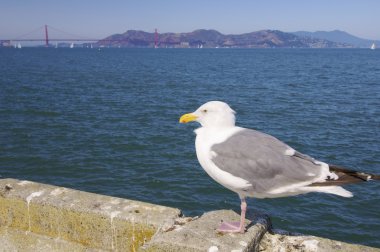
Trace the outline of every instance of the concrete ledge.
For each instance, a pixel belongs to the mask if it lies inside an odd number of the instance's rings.
[[[278,231],[274,230],[272,234],[268,232],[264,236],[260,244],[260,251],[265,252],[280,252],[284,251],[289,252],[304,251],[317,252],[315,251],[322,252],[340,251],[349,252],[379,252],[380,249],[355,244],[351,244],[324,238],[299,234],[294,234],[284,231]]]
[[[270,227],[270,219],[266,216],[258,216],[252,223],[245,221],[248,226],[247,232],[243,234],[219,234],[216,229],[221,221],[239,221],[241,216],[230,210],[221,210],[206,213],[200,217],[187,223],[184,225],[175,225],[170,231],[161,230],[147,245],[144,251],[182,251],[187,252],[214,251],[233,251],[237,252],[254,251],[258,251],[260,242],[261,239]]]
[[[230,210],[207,212],[199,218],[183,217],[179,209],[172,208],[136,201],[89,193],[76,190],[37,183],[12,179],[0,179],[0,252],[27,251],[47,251],[141,251],[207,251],[211,252],[222,251],[242,252],[251,251],[271,252],[276,251],[317,251],[380,252],[380,249],[330,240],[312,236],[296,235],[289,233],[272,233],[269,217],[264,215],[256,216],[251,223],[247,220],[248,228],[246,234],[219,234],[215,231],[221,221],[239,221],[239,215]]]
[[[70,189],[26,181],[22,181],[11,179],[1,179],[0,184],[0,228],[22,231],[16,244],[26,241],[25,237],[31,233],[78,244],[87,248],[121,251],[135,251],[148,240],[163,226],[173,222],[180,214],[180,210],[172,208],[141,202],[94,194]],[[13,240],[17,238],[16,232],[10,232]]]
[[[37,234],[29,232],[26,236],[25,231],[21,231],[16,229],[10,228],[0,228],[0,251],[3,252],[23,251],[32,252],[49,252],[53,251],[70,252],[90,252],[103,251],[105,250],[91,249],[86,247],[80,244],[63,240],[58,238],[54,238]]]

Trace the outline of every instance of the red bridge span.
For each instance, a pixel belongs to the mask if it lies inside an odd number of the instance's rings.
[[[28,33],[12,39],[0,39],[0,41],[15,41],[20,42],[24,41],[29,42],[45,42],[45,47],[49,47],[49,42],[53,42],[51,41],[58,42],[93,42],[104,41],[109,42],[120,41],[122,40],[108,39],[86,38],[84,37],[78,38],[79,36],[68,33],[53,27],[52,26],[44,25]],[[49,28],[50,28],[55,31],[57,31],[61,34],[64,34],[69,36],[69,38],[60,37],[56,38],[49,38]],[[42,28],[44,33],[44,37],[38,38],[26,38],[24,37],[30,36],[31,33],[36,32],[36,31],[41,32]],[[158,39],[158,33],[156,28],[155,30],[154,44],[156,48],[157,47]],[[72,37],[76,37],[77,38],[72,38]]]

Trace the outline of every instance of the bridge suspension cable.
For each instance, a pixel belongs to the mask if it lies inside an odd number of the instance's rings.
[[[28,41],[32,42],[43,41],[45,42],[45,46],[48,47],[50,41],[98,41],[101,39],[97,39],[85,37],[77,34],[73,34],[51,26],[49,25],[43,25],[45,26],[40,26],[24,34],[23,34],[11,39],[2,39],[0,40],[19,41]],[[43,38],[42,34],[44,34]]]

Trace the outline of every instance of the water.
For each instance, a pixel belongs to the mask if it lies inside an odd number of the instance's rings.
[[[181,114],[192,111],[208,100],[224,100],[237,111],[237,123],[241,126],[253,128],[272,134],[302,152],[324,161],[380,174],[380,50],[352,49],[243,49],[156,49],[86,49],[22,48],[24,49],[0,49],[0,176],[30,180],[115,196],[139,200],[181,208],[186,215],[199,215],[206,211],[221,209],[241,210],[238,196],[217,184],[199,166],[195,155],[193,130],[197,124],[179,125],[178,120]],[[264,212],[270,214],[276,228],[380,247],[380,183],[372,182],[345,187],[356,195],[350,199],[324,194],[310,194],[296,197],[248,201],[249,213]]]

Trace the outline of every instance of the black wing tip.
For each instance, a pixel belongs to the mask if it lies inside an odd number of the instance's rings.
[[[336,172],[339,177],[338,181],[339,180],[341,180],[341,182],[354,183],[364,181],[376,180],[380,180],[380,175],[373,174],[364,172],[361,172],[354,170],[349,169],[335,165],[330,164],[329,167],[331,172]]]

